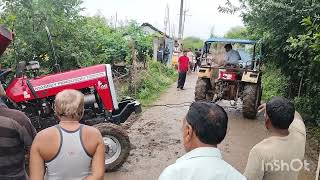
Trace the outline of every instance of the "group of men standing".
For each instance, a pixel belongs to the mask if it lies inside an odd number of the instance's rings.
[[[298,180],[299,173],[302,169],[301,164],[303,161],[305,152],[306,134],[305,126],[299,113],[295,111],[294,104],[288,100],[282,97],[274,97],[272,100],[260,106],[259,109],[264,112],[265,126],[269,133],[269,137],[254,146],[250,151],[245,171],[243,175],[225,161],[224,161],[220,151],[217,147],[224,139],[227,133],[228,125],[228,115],[222,107],[214,103],[196,102],[191,105],[189,110],[182,122],[182,127],[183,145],[187,153],[180,158],[173,164],[167,167],[160,176],[158,180],[211,180],[215,179],[220,180]]]

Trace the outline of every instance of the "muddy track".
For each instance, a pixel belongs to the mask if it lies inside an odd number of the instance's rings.
[[[163,106],[148,107],[139,117],[131,118],[127,123],[123,125],[128,132],[133,148],[127,161],[117,172],[107,173],[104,179],[121,180],[156,180],[165,167],[175,162],[177,158],[184,154],[181,138],[181,120],[185,115],[188,109],[188,103],[184,105],[167,107]],[[244,170],[250,149],[257,143],[267,136],[267,132],[264,127],[264,122],[261,116],[256,120],[243,119],[241,111],[230,107],[229,103],[223,101],[221,106],[225,106],[229,116],[229,123],[227,137],[219,147],[222,152],[224,159],[241,172]],[[154,103],[155,105],[168,104],[178,104],[193,101],[194,97],[194,89],[196,82],[196,75],[188,75],[186,83],[186,90],[177,90],[175,84],[162,95],[158,101]],[[314,176],[307,172],[303,172],[301,176],[300,180],[314,180]]]

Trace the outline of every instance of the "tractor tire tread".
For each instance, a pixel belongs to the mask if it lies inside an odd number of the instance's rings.
[[[121,146],[121,153],[118,159],[111,163],[112,164],[105,165],[105,171],[114,171],[117,169],[125,162],[129,155],[131,149],[130,144],[130,140],[128,135],[127,132],[118,125],[110,123],[100,123],[93,126],[96,128],[101,132],[102,136],[103,137],[107,135],[110,135],[116,137],[119,142]]]
[[[248,84],[244,86],[243,97],[243,105],[242,109],[243,115],[244,117],[250,119],[254,119],[256,118],[257,110],[256,104],[257,98],[257,85],[255,84]]]

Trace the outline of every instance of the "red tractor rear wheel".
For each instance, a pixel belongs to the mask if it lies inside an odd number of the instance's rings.
[[[125,162],[129,155],[130,151],[130,142],[129,137],[126,132],[125,130],[124,130],[119,126],[115,124],[109,123],[103,123],[94,125],[101,133],[103,138],[104,143],[106,147],[105,160],[105,170],[108,171],[113,171],[117,169]]]

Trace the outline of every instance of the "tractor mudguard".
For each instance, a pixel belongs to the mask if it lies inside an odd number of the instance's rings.
[[[259,79],[260,74],[258,73],[260,72],[256,72],[247,71],[243,72],[242,80],[240,81],[245,82],[257,84]]]
[[[198,78],[207,78],[211,79],[212,75],[212,71],[213,72],[210,66],[206,67],[208,66],[201,66],[198,73]]]

